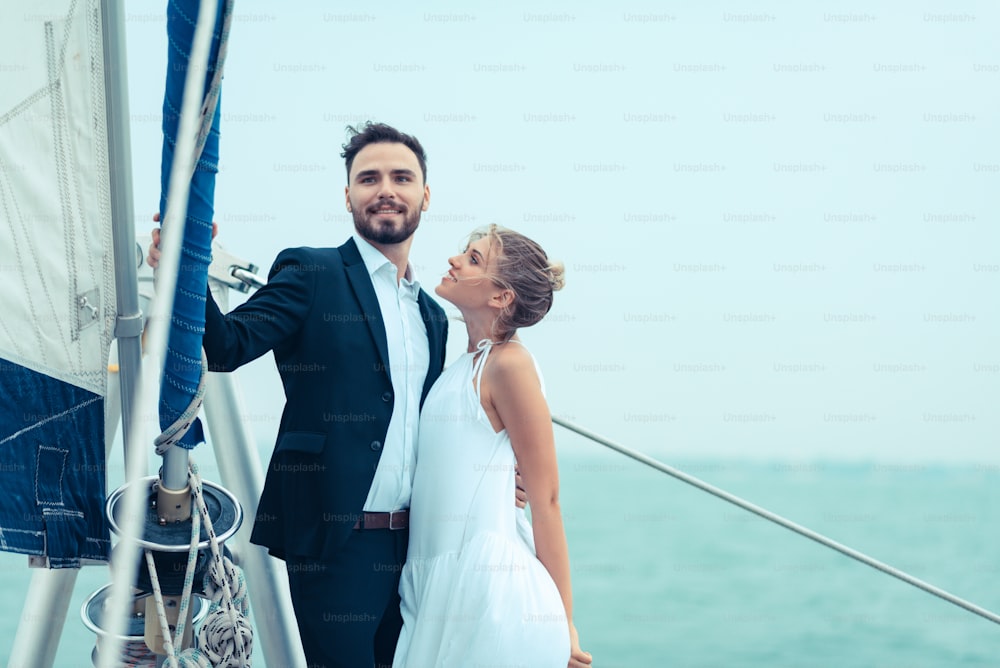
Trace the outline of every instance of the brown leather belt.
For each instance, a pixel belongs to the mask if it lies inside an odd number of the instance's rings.
[[[356,530],[365,529],[385,529],[396,530],[408,528],[409,520],[409,511],[405,509],[390,513],[386,512],[363,512],[361,517],[356,523],[353,528]]]

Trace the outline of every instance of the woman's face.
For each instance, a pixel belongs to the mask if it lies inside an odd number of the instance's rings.
[[[462,253],[447,259],[450,267],[435,290],[438,295],[458,306],[475,306],[484,304],[500,289],[489,277],[487,273],[491,250],[489,238],[484,237],[471,242]]]

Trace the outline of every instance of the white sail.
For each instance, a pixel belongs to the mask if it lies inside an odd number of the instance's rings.
[[[107,357],[115,319],[115,303],[102,45],[99,5],[93,0],[31,0],[0,5],[0,146],[0,357],[103,396],[106,390]]]

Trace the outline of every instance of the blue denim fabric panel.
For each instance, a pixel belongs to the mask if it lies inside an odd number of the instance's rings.
[[[52,567],[78,567],[81,559],[107,560],[110,552],[109,528],[103,511],[106,495],[106,470],[104,450],[104,399],[100,396],[5,360],[0,360],[0,488],[5,492],[0,497],[0,550],[48,556]]]

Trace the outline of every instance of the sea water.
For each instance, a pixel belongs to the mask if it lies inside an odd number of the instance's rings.
[[[599,668],[665,666],[684,668],[936,668],[1000,666],[1000,626],[618,454],[577,443],[560,451],[561,501],[570,550],[575,619],[582,643]],[[1000,611],[1000,467],[989,465],[940,466],[911,463],[705,460],[668,462],[677,468],[989,610]],[[79,619],[80,604],[93,590],[109,581],[107,567],[86,567],[79,576],[54,665],[63,668],[89,667],[94,638]],[[0,584],[6,604],[0,615],[0,658],[6,665],[30,576],[24,555],[0,554]],[[258,646],[253,665],[267,666]],[[212,479],[212,467],[202,464],[204,477]]]
[[[562,497],[573,562],[575,618],[583,643],[604,666],[919,668],[962,666],[1000,666],[1000,626],[676,480],[615,455],[564,463]],[[1000,610],[1000,532],[1000,468],[985,466],[948,468],[913,464],[690,461],[683,470],[993,612]]]

